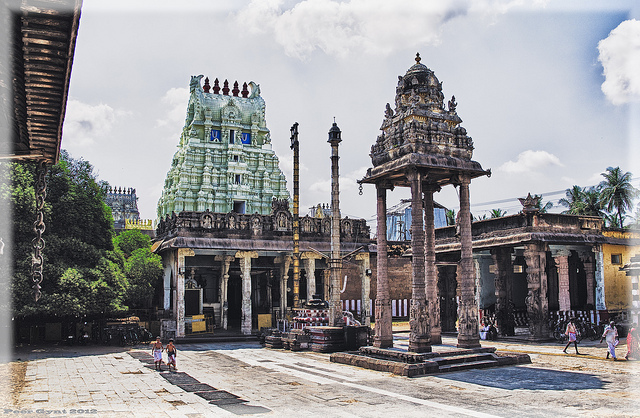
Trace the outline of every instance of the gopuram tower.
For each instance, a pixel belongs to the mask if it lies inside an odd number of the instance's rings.
[[[391,309],[387,270],[386,193],[396,187],[409,187],[411,191],[412,218],[411,231],[412,263],[412,298],[410,312],[410,331],[409,352],[430,352],[432,344],[441,344],[441,336],[435,247],[434,202],[433,195],[444,186],[451,184],[459,188],[460,208],[457,223],[460,231],[461,251],[457,272],[457,280],[460,298],[458,309],[459,329],[457,346],[465,348],[479,347],[478,310],[475,299],[475,281],[472,254],[471,219],[469,196],[469,187],[471,179],[490,174],[490,170],[484,170],[478,162],[472,161],[473,143],[456,112],[455,96],[450,101],[445,109],[442,84],[428,67],[420,63],[421,59],[418,53],[415,64],[404,75],[398,77],[394,109],[387,103],[380,134],[370,152],[373,166],[359,183],[375,184],[377,193],[377,294],[375,312],[375,329],[374,346],[384,348],[393,346]]]
[[[190,96],[185,123],[157,208],[158,217],[162,218],[175,212],[189,211],[226,213],[230,212],[266,215],[270,213],[273,199],[289,199],[285,177],[279,167],[279,161],[271,146],[270,133],[266,126],[265,115],[265,103],[260,94],[260,86],[252,82],[244,83],[241,91],[236,80],[231,90],[226,79],[221,89],[217,78],[212,87],[207,77],[202,87],[200,83],[203,76],[192,76],[190,86]]]

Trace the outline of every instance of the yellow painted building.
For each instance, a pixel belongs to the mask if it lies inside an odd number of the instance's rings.
[[[604,286],[605,304],[608,311],[612,312],[631,309],[632,291],[631,277],[628,277],[624,271],[620,271],[620,268],[629,263],[631,258],[640,253],[640,232],[636,231],[612,230],[604,229],[603,234],[607,239],[607,243],[602,245]]]

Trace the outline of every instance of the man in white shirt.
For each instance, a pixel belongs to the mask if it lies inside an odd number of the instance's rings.
[[[608,350],[606,358],[608,359],[610,355],[614,360],[618,360],[615,354],[615,348],[619,342],[618,337],[618,332],[614,321],[611,321],[609,325],[605,329],[600,341],[601,343],[605,338],[608,346]]]

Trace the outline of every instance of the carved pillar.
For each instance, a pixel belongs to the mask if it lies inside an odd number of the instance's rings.
[[[458,308],[458,318],[459,322],[458,333],[458,342],[457,346],[463,348],[471,348],[480,347],[478,321],[478,308],[475,299],[475,277],[472,253],[472,238],[469,189],[470,179],[466,177],[462,176],[460,180],[460,205],[459,216],[461,248],[461,259],[458,268],[457,276],[460,301]]]
[[[491,252],[496,269],[495,276],[495,285],[496,305],[495,309],[496,327],[502,336],[511,336],[515,335],[515,324],[512,300],[512,275],[513,267],[511,257],[511,248],[500,248],[492,249]]]
[[[387,243],[386,212],[386,190],[381,184],[376,184],[377,198],[377,284],[375,306],[375,333],[373,345],[379,348],[386,348],[393,347],[391,302],[390,299],[388,282]]]
[[[229,274],[228,274],[231,262],[236,258],[232,256],[225,256],[219,255],[215,257],[215,261],[221,261],[221,279],[220,283],[221,307],[221,318],[220,323],[223,329],[228,329],[228,291],[227,293],[228,286]]]
[[[316,268],[316,260],[321,258],[320,256],[314,253],[310,252],[305,252],[300,255],[304,261],[304,266],[306,274],[307,286],[307,301],[311,300],[316,293],[316,278],[315,274]]]
[[[370,317],[369,313],[370,309],[370,282],[371,278],[370,269],[370,255],[367,251],[356,255],[355,258],[360,268],[361,282],[361,325],[370,326]]]
[[[527,274],[528,294],[525,301],[527,307],[529,323],[530,339],[535,340],[541,340],[549,338],[548,321],[547,277],[545,268],[546,266],[546,249],[544,244],[540,243],[526,243],[524,253],[526,264]]]
[[[185,337],[185,303],[184,299],[185,293],[185,273],[186,269],[185,258],[187,256],[194,256],[195,254],[193,250],[188,248],[178,248],[177,273],[176,279],[176,310],[175,314],[176,322],[176,337]]]
[[[565,249],[566,250],[559,250],[552,255],[558,269],[558,283],[559,311],[570,311],[571,309],[569,277],[569,265],[568,260],[570,255],[570,251]]]
[[[412,295],[410,311],[410,337],[408,350],[414,352],[418,353],[431,351],[429,314],[425,294],[425,247],[423,223],[423,208],[421,174],[414,169],[407,174],[411,186],[412,202],[411,242],[412,248]]]
[[[286,316],[287,306],[287,283],[289,278],[288,274],[292,258],[289,256],[284,256],[282,257],[276,257],[275,263],[281,263],[280,280],[280,303],[281,317],[283,320]]]
[[[435,240],[434,201],[433,194],[441,189],[438,185],[423,184],[424,200],[425,243],[425,291],[430,322],[430,344],[442,344],[441,332],[440,307],[438,291],[438,280],[436,263]]]
[[[584,269],[586,278],[586,282],[587,304],[594,306],[595,304],[594,290],[595,286],[595,271],[596,271],[594,259],[594,255],[592,251],[579,251],[579,257],[583,264]]]
[[[235,258],[239,258],[241,274],[242,274],[242,318],[241,329],[243,334],[250,335],[252,331],[252,323],[251,284],[251,258],[258,258],[257,252],[253,251],[238,251]]]
[[[598,244],[594,246],[594,258],[595,270],[594,274],[595,278],[595,309],[599,310],[606,310],[605,296],[604,279],[603,269],[604,261],[604,257],[601,245]]]

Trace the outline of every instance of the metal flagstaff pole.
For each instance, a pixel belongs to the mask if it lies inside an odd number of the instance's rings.
[[[299,294],[300,288],[300,270],[299,263],[300,259],[299,248],[299,152],[298,129],[298,124],[296,121],[291,128],[291,148],[293,151],[294,158],[293,167],[293,185],[294,189],[293,196],[293,308],[300,308],[300,298]]]

